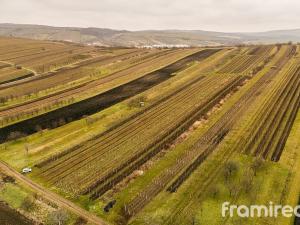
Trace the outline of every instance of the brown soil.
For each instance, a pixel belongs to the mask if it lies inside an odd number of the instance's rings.
[[[1,202],[0,200],[0,224],[3,225],[31,225],[36,224],[15,210],[11,208],[4,202]]]

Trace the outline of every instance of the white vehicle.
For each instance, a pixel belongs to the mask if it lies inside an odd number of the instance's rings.
[[[22,173],[28,173],[32,172],[32,169],[30,168],[23,168],[22,171]]]

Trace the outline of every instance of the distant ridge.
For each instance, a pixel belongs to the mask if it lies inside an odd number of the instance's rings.
[[[293,41],[294,42],[300,42],[300,29],[288,30],[279,30],[255,33],[228,33],[197,30],[152,30],[138,31],[116,30],[104,28],[96,28],[92,27],[88,28],[70,27],[57,27],[41,25],[19,24],[2,23],[0,26],[0,36],[10,36],[44,40],[53,40],[68,41],[85,44],[90,44],[102,46],[124,46],[128,47],[137,46],[162,46],[167,45],[174,46],[178,45],[195,46],[209,46],[224,45],[247,44],[262,44]]]

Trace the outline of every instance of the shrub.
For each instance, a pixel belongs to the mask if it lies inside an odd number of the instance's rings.
[[[18,131],[13,131],[15,132],[12,132],[8,135],[7,140],[9,141],[24,137],[27,135],[23,133]]]
[[[141,107],[141,102],[145,102],[147,99],[147,97],[145,96],[140,96],[138,97],[133,99],[129,101],[128,106],[130,108],[136,108]]]
[[[251,166],[251,169],[253,170],[255,177],[257,173],[263,166],[264,162],[264,160],[260,157],[256,157],[258,158],[255,158]]]
[[[233,161],[230,161],[225,164],[224,173],[224,177],[226,181],[227,181],[234,176],[236,172],[237,172],[239,168],[237,163]]]
[[[3,177],[3,181],[6,183],[15,183],[15,178],[7,175]]]
[[[21,205],[21,208],[26,211],[29,212],[33,211],[36,207],[35,200],[31,197],[26,197],[23,201]]]

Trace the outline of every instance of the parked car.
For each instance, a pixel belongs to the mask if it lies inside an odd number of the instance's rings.
[[[31,168],[23,168],[22,171],[23,175],[24,174],[32,172],[32,169]]]

